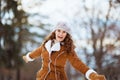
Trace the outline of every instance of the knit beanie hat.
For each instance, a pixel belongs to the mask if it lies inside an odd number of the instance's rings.
[[[63,22],[59,22],[56,26],[54,30],[61,29],[65,31],[70,34],[71,32],[71,31],[68,25],[66,24],[68,23]]]

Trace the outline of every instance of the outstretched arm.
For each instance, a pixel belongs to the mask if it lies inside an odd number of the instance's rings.
[[[34,61],[34,59],[40,56],[42,51],[42,46],[39,47],[31,52],[28,53],[24,56],[23,57],[24,61],[27,63],[30,61]]]
[[[96,72],[92,69],[91,69],[80,60],[76,54],[76,53],[73,49],[73,52],[69,54],[68,59],[74,68],[78,70],[85,75],[88,80],[106,80],[104,76],[105,75],[98,75],[97,72]]]

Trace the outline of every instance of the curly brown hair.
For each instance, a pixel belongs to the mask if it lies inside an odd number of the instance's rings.
[[[75,47],[75,44],[74,46],[73,41],[71,35],[67,33],[66,37],[65,38],[62,42],[64,43],[65,50],[67,53],[71,53],[72,51]],[[45,44],[48,40],[52,40],[55,39],[55,31],[53,32],[45,38],[44,42],[43,43],[44,46]]]

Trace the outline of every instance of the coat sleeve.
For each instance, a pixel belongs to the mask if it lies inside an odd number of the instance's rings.
[[[82,62],[78,57],[75,51],[73,49],[72,53],[69,54],[68,59],[73,67],[78,70],[85,75],[86,73],[89,69],[89,67]]]
[[[39,47],[31,52],[30,51],[30,55],[28,55],[32,58],[36,58],[40,56],[41,56],[42,50],[43,47],[41,46]]]
[[[36,49],[28,53],[27,53],[26,57],[28,61],[32,61],[36,58],[40,56],[41,56],[42,50],[43,47],[41,46]]]

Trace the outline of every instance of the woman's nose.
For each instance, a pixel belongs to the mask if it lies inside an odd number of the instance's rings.
[[[62,35],[64,33],[61,32],[58,34]]]

